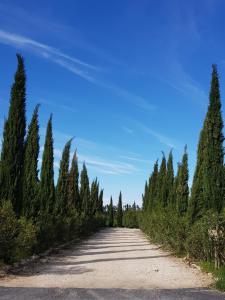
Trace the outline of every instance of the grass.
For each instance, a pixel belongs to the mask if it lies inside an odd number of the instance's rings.
[[[200,267],[201,265],[202,269],[213,274],[216,281],[215,283],[215,287],[220,290],[223,291],[225,291],[225,266],[221,266],[219,269],[215,269],[214,267],[214,263],[212,262],[200,262]]]

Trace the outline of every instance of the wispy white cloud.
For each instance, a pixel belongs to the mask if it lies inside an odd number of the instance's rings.
[[[60,109],[61,109],[72,112],[76,113],[77,111],[76,109],[70,106],[58,103],[43,99],[42,99],[38,102],[41,104],[45,104],[49,106],[56,107]]]
[[[178,149],[179,147],[176,142],[174,142],[171,138],[160,133],[150,128],[139,122],[135,122],[140,129],[144,132],[145,132],[156,138],[160,143],[165,145],[169,147],[170,148]]]
[[[98,70],[99,69],[95,66],[91,64],[85,62],[81,60],[66,54],[55,48],[45,44],[38,42],[34,40],[21,35],[16,34],[4,31],[5,30],[0,30],[0,41],[5,44],[15,46],[21,48],[25,48],[29,50],[39,51],[38,52],[38,53],[47,58],[58,57],[60,57],[72,62],[83,67],[91,69]]]
[[[135,105],[143,109],[148,110],[154,110],[156,107],[153,105],[143,97],[130,92],[123,88],[96,78],[96,71],[101,71],[101,68],[69,55],[63,52],[58,49],[30,38],[20,35],[13,33],[8,32],[0,29],[0,43],[12,46],[16,48],[23,49],[30,51],[37,54],[42,57],[51,61],[78,76],[94,84],[108,89],[118,96]]]
[[[121,158],[128,160],[142,163],[153,164],[154,162],[150,160],[145,159],[137,157],[128,156],[124,155],[120,155]]]
[[[124,131],[129,134],[133,134],[133,130],[125,126],[122,127],[123,131]]]

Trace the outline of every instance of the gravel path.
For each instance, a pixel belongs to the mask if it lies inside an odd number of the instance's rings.
[[[211,282],[210,278],[196,269],[189,268],[179,259],[172,256],[158,247],[149,243],[149,242],[141,231],[137,229],[104,229],[78,245],[73,246],[47,258],[36,264],[26,269],[21,273],[17,275],[12,275],[0,281],[0,299],[59,299],[178,299],[225,299],[224,294],[213,292],[206,289]]]

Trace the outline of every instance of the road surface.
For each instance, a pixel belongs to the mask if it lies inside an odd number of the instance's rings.
[[[74,245],[44,259],[26,268],[19,273],[0,280],[0,300],[19,300],[26,299],[31,300],[64,299],[68,300],[77,299],[105,299],[109,300],[114,299],[118,300],[123,299],[166,299],[170,300],[183,299],[200,299],[204,300],[225,299],[225,294],[214,291],[207,288],[211,282],[209,276],[200,272],[199,270],[190,268],[179,259],[172,256],[155,245],[151,244],[140,230],[136,229],[113,228],[102,230],[80,244]]]

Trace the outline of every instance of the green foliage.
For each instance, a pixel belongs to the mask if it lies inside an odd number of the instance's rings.
[[[120,191],[119,197],[117,209],[116,216],[117,225],[118,227],[122,227],[123,225],[123,215],[122,200],[122,194]]]
[[[80,211],[81,207],[80,208],[79,189],[79,173],[77,155],[75,150],[75,152],[72,161],[70,170],[69,174],[68,183],[68,202],[70,209],[75,209],[78,211]]]
[[[25,258],[32,254],[35,246],[36,246],[37,242],[36,229],[32,222],[23,217],[19,219],[18,224],[18,234],[16,238],[16,244],[14,257],[15,261],[17,261]]]
[[[38,166],[39,144],[39,134],[38,113],[39,105],[37,105],[34,111],[32,119],[28,129],[28,132],[25,144],[24,165],[23,170],[22,193],[23,197],[22,210],[22,214],[28,218],[37,218],[38,206]]]
[[[164,153],[162,159],[158,176],[157,185],[157,204],[164,207],[167,205],[167,172],[166,159]]]
[[[206,210],[211,209],[215,210],[220,213],[224,205],[224,167],[223,162],[224,156],[223,143],[224,139],[223,132],[223,122],[222,118],[219,85],[219,81],[216,66],[213,65],[210,95],[210,99],[208,109],[200,137],[198,148],[197,164],[194,176],[191,199],[191,204],[189,210],[190,221],[193,222],[203,215]]]
[[[0,209],[0,259],[2,259],[6,262],[11,262],[13,259],[13,250],[15,249],[16,245],[16,238],[18,234],[18,222],[14,213],[12,205],[10,201],[3,201],[1,206]]]
[[[25,115],[26,105],[26,78],[23,58],[19,55],[17,55],[18,63],[17,70],[15,74],[14,82],[11,89],[11,96],[8,116],[5,122],[4,127],[1,157],[0,180],[0,199],[9,199],[12,201],[13,207],[17,215],[19,215],[22,205],[21,176],[22,172],[24,151],[24,141],[26,126],[26,119]]]
[[[189,177],[188,170],[188,158],[187,149],[185,146],[185,150],[183,155],[182,162],[179,166],[178,171],[179,169],[176,184],[176,191],[175,189],[176,197],[176,203],[178,214],[181,216],[185,215],[187,210],[188,205],[189,193],[188,181]]]
[[[85,215],[91,215],[90,198],[90,193],[89,180],[87,172],[87,169],[85,164],[83,164],[83,168],[81,173],[80,186],[80,195],[82,211]]]
[[[202,268],[204,270],[209,273],[211,273],[213,274],[216,281],[215,283],[215,287],[220,290],[223,291],[225,291],[225,266],[221,266],[219,269],[215,269],[214,266],[213,262],[207,261],[202,261],[201,260],[200,265]]]
[[[39,190],[40,204],[40,214],[51,214],[53,211],[54,206],[55,202],[55,198],[54,175],[54,159],[53,146],[52,123],[52,115],[48,121],[45,140],[42,162]]]
[[[111,196],[110,201],[110,203],[108,207],[108,226],[113,227],[114,223],[114,213],[113,200]]]
[[[133,205],[131,206],[133,207],[127,206],[127,207],[125,211],[123,213],[123,226],[127,228],[139,228],[139,220],[138,215],[140,214],[140,210],[138,210],[137,211],[135,201]]]
[[[68,199],[68,190],[69,184],[68,186],[69,180],[69,161],[70,153],[71,141],[73,140],[69,140],[66,144],[63,151],[61,161],[60,160],[60,165],[58,181],[56,189],[56,196],[55,211],[56,215],[62,215],[67,216],[69,208]]]

